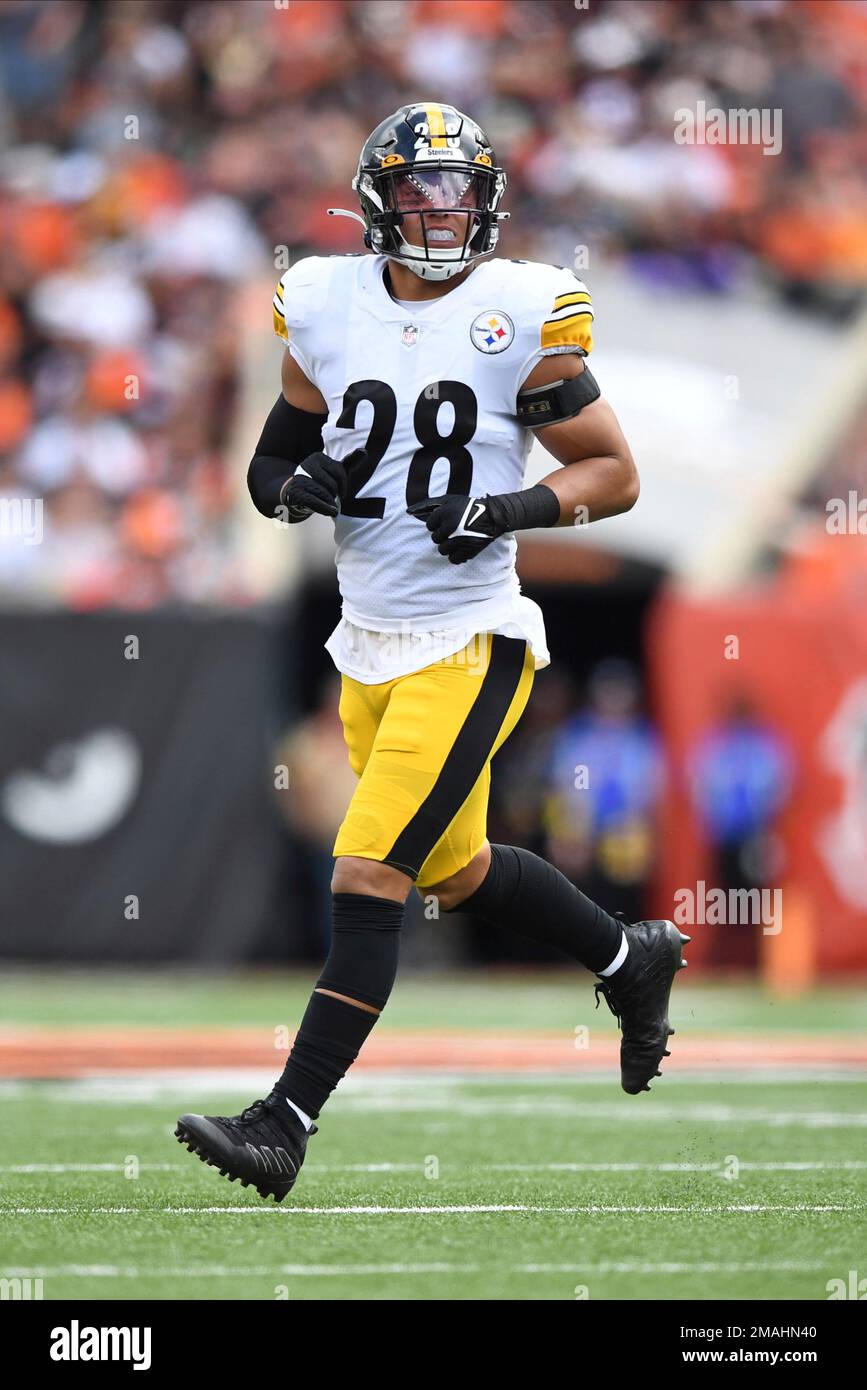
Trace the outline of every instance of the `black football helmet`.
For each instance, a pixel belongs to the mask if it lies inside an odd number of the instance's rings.
[[[473,261],[495,249],[499,234],[498,223],[510,214],[497,211],[506,183],[505,171],[496,165],[494,152],[483,130],[469,117],[448,105],[421,101],[403,107],[380,123],[365,142],[352,186],[359,196],[367,248],[401,262],[422,278],[442,281],[463,271]],[[419,215],[421,245],[408,241],[402,230],[407,215]],[[465,218],[462,234],[454,229],[454,214]]]

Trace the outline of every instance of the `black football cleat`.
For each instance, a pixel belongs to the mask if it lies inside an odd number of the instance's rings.
[[[254,1102],[237,1117],[219,1117],[185,1114],[180,1117],[174,1133],[180,1143],[184,1144],[204,1162],[216,1168],[231,1181],[240,1180],[243,1187],[253,1185],[263,1199],[272,1196],[279,1203],[292,1188],[304,1159],[309,1134],[284,1097],[274,1091],[268,1098]],[[318,1132],[315,1124],[309,1133]]]
[[[649,1080],[662,1074],[659,1069],[662,1058],[670,1055],[666,1045],[669,1037],[675,1031],[669,1024],[667,1015],[671,988],[677,971],[688,964],[682,957],[682,945],[691,940],[670,921],[656,920],[624,925],[629,952],[624,963],[613,976],[600,979],[595,986],[597,1005],[601,993],[621,1027],[621,1080],[623,1090],[632,1095],[650,1089]]]

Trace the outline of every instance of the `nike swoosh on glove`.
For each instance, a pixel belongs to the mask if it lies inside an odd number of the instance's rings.
[[[333,517],[338,514],[339,502],[345,495],[348,483],[348,471],[353,465],[363,462],[367,456],[365,449],[357,449],[340,461],[320,452],[312,454],[296,467],[293,476],[284,484],[280,494],[280,501],[287,509],[289,522],[304,520],[313,513]]]
[[[424,521],[439,552],[453,564],[461,564],[473,558],[509,529],[507,516],[499,498],[488,496],[478,498],[455,494],[448,494],[440,498],[428,499],[409,508],[410,514]]]

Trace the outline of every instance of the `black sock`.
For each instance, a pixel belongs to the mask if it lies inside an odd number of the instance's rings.
[[[274,1090],[283,1095],[313,1119],[317,1118],[324,1103],[357,1057],[360,1049],[376,1022],[379,1015],[330,996],[314,992],[311,996],[281,1078],[275,1083]]]
[[[334,898],[334,932],[330,951],[317,986],[330,989],[381,1009],[388,999],[396,973],[404,905],[394,901],[355,894],[336,894]],[[312,1118],[317,1118],[323,1105],[356,1058],[380,1014],[313,991],[283,1073],[274,1088]]]
[[[611,965],[623,941],[623,925],[579,890],[555,867],[528,850],[511,846],[491,845],[492,858],[488,874],[476,891],[452,910],[471,912],[532,939],[554,946],[596,972]]]

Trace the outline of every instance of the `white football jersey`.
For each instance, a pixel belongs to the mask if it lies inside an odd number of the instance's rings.
[[[344,617],[361,628],[377,631],[489,628],[507,617],[519,589],[515,568],[515,536],[500,537],[472,560],[456,567],[439,554],[424,523],[408,514],[409,505],[446,493],[480,495],[520,490],[532,437],[516,418],[516,395],[532,368],[545,354],[591,351],[592,308],[587,288],[571,270],[531,262],[496,259],[480,262],[465,280],[440,298],[406,304],[392,298],[383,279],[385,256],[306,257],[284,274],[274,297],[274,329],[328,404],[328,419],[323,431],[324,451],[339,459],[362,447],[367,450],[367,465],[350,471],[350,487],[335,521],[336,557]]]

